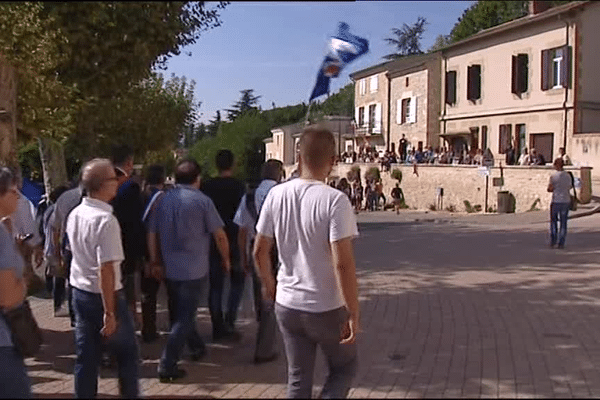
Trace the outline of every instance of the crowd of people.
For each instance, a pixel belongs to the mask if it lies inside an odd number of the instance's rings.
[[[234,177],[235,158],[230,150],[220,150],[215,159],[219,176],[202,181],[200,165],[189,158],[176,164],[173,187],[166,187],[164,166],[149,166],[142,186],[133,175],[133,150],[127,146],[115,147],[111,159],[97,158],[85,163],[73,188],[58,187],[49,196],[39,219],[40,229],[31,249],[40,249],[41,259],[35,264],[44,269],[53,298],[55,317],[70,317],[76,348],[74,375],[75,396],[81,399],[97,396],[99,367],[116,367],[121,395],[128,398],[140,397],[139,378],[140,353],[136,330],[144,344],[159,339],[156,321],[158,290],[163,283],[167,290],[170,331],[156,372],[161,382],[171,383],[187,375],[178,365],[186,347],[192,362],[204,359],[208,351],[195,321],[200,300],[207,297],[212,325],[212,342],[238,342],[242,336],[235,326],[247,274],[251,274],[258,327],[254,364],[270,362],[277,358],[276,337],[277,325],[283,338],[288,366],[288,397],[311,397],[314,356],[318,345],[326,353],[330,372],[322,393],[324,397],[346,397],[356,369],[356,336],[359,318],[357,286],[351,240],[359,233],[350,200],[324,183],[335,162],[335,142],[330,131],[309,128],[300,139],[300,169],[284,184],[282,163],[273,159],[263,163],[261,183],[246,185]],[[19,192],[17,175],[7,168],[0,168],[0,308],[2,312],[23,303],[27,281],[21,247],[33,237],[19,233],[17,209],[24,196]],[[31,390],[19,345],[11,340],[11,328],[0,313],[0,397],[31,397]],[[230,280],[230,290],[223,313],[224,281]],[[141,301],[141,318],[137,312],[137,301]],[[141,293],[135,293],[138,276]]]
[[[493,165],[495,157],[489,148],[484,149],[472,148],[468,150],[466,146],[460,148],[437,147],[429,146],[425,148],[421,145],[411,148],[403,135],[398,147],[398,153],[394,150],[378,151],[376,147],[364,144],[358,147],[358,153],[353,150],[349,150],[343,153],[338,161],[350,164],[358,162],[363,163],[379,163],[382,171],[389,171],[392,164],[431,164],[476,165],[480,166]],[[518,154],[510,143],[504,151],[503,165],[518,165],[522,166],[543,165],[547,163],[543,155],[534,148],[529,151],[526,147],[522,149],[521,154]],[[566,165],[571,165],[570,159],[566,154],[564,148],[559,148],[559,155]]]

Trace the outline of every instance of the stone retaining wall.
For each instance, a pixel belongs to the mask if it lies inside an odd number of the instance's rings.
[[[410,165],[402,165],[394,164],[391,170],[398,169],[402,171],[403,177],[401,185],[407,204],[411,209],[428,210],[431,205],[437,205],[437,188],[443,188],[443,209],[453,205],[457,212],[466,212],[464,201],[469,201],[472,206],[479,205],[483,208],[485,203],[486,180],[481,167],[466,165],[436,165],[418,164],[417,169],[418,175],[414,173],[414,167]],[[488,192],[488,208],[497,209],[498,191],[509,191],[515,198],[515,212],[527,212],[538,198],[537,208],[544,210],[549,209],[552,194],[547,192],[549,177],[554,170],[551,166],[533,167],[510,166],[501,168],[504,179],[504,187],[493,187],[493,178],[501,176],[501,170],[498,166],[490,169]],[[362,180],[364,185],[364,174],[371,168],[380,166],[376,164],[355,163],[357,164],[339,164],[335,166],[330,176],[335,179],[344,178],[353,166],[360,167]],[[390,201],[390,193],[396,182],[388,171],[380,173],[384,187],[384,193],[388,202]],[[572,171],[576,177],[580,176],[578,168],[567,166],[566,170]],[[294,170],[294,166],[286,166],[286,173],[287,177]]]

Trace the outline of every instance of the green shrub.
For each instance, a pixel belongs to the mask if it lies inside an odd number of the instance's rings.
[[[472,206],[468,200],[464,200],[464,202],[463,202],[467,213],[471,213],[475,212],[475,211]]]
[[[430,211],[436,211],[437,209],[436,205],[432,203],[432,205],[431,203],[428,207]]]
[[[393,169],[395,170],[392,170],[391,175],[392,178],[398,181],[398,184],[401,184],[402,179],[403,175],[401,170],[397,169]]]
[[[360,175],[361,171],[359,166],[353,166],[347,174],[347,180],[351,182],[360,180]]]
[[[456,209],[454,205],[451,205],[446,207],[446,211],[451,212],[451,213],[456,212]]]
[[[372,167],[368,169],[365,175],[365,179],[370,180],[378,181],[380,178],[380,172],[378,167]]]
[[[541,210],[537,207],[541,202],[541,201],[538,197],[533,203],[529,210],[527,211],[536,211]]]

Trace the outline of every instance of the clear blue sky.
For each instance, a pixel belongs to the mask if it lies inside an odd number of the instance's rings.
[[[474,1],[361,1],[354,2],[233,2],[221,12],[222,25],[204,33],[195,45],[184,48],[182,54],[169,60],[165,75],[185,76],[196,81],[196,101],[202,101],[200,120],[206,122],[214,117],[216,110],[225,110],[239,99],[241,89],[254,89],[254,93],[261,96],[260,103],[263,109],[270,109],[273,101],[277,107],[307,102],[325,53],[328,38],[337,32],[338,21],[349,23],[350,32],[369,40],[370,51],[346,67],[338,78],[332,80],[330,87],[331,94],[350,82],[349,73],[380,63],[384,55],[394,51],[383,39],[391,36],[391,28],[401,28],[404,23],[413,24],[419,15],[425,17],[428,23],[422,42],[423,49],[427,50],[433,43],[438,34],[448,34],[460,16]],[[192,57],[183,53],[192,51]]]

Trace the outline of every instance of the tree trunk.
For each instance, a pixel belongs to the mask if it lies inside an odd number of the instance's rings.
[[[63,147],[59,142],[50,138],[43,137],[39,137],[38,140],[40,154],[42,166],[45,190],[47,194],[59,186],[68,183],[68,177],[66,169],[66,165]]]

